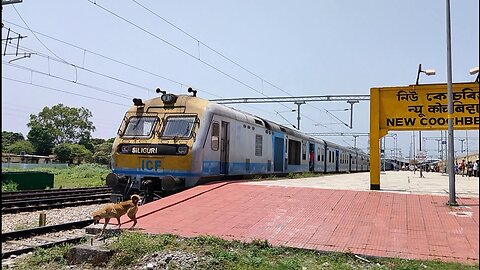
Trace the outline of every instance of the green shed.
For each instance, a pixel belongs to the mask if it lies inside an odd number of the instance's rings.
[[[17,189],[20,190],[29,190],[40,189],[53,188],[54,184],[54,174],[49,173],[45,172],[30,171],[26,172],[2,172],[2,183],[13,182],[18,184]]]

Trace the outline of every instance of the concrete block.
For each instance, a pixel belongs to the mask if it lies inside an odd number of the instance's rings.
[[[114,252],[108,249],[103,246],[103,242],[90,238],[92,239],[88,239],[87,243],[73,247],[70,249],[66,257],[69,264],[79,264],[88,263],[94,265],[102,265],[109,261]]]

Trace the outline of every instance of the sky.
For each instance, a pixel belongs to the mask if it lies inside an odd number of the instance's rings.
[[[363,1],[314,0],[290,1],[191,1],[90,0],[67,1],[54,0],[34,1],[25,0],[21,3],[2,6],[2,130],[28,134],[29,114],[37,114],[46,106],[51,107],[60,103],[70,107],[86,107],[93,113],[94,138],[114,138],[133,97],[145,99],[156,97],[155,88],[178,94],[187,94],[187,87],[198,89],[197,96],[207,99],[226,98],[325,95],[369,95],[371,87],[406,86],[415,83],[419,63],[425,69],[436,69],[436,76],[421,74],[420,84],[447,83],[446,4],[441,0]],[[474,0],[451,1],[452,67],[453,82],[471,82],[476,78],[467,71],[479,65],[479,0]],[[354,105],[352,130],[350,127],[350,106],[346,101],[336,102],[310,102],[301,106],[301,131],[320,133],[369,133],[369,100]],[[297,125],[297,106],[292,103],[228,105],[286,126]],[[418,132],[392,132],[385,140],[386,155],[393,155],[396,142],[398,153],[406,158],[419,149]],[[455,155],[478,151],[479,131],[455,131]],[[331,136],[327,134],[322,138],[336,143],[369,151],[368,136]],[[438,158],[440,131],[423,131],[422,136],[423,149],[430,158]],[[10,28],[10,37],[25,36],[20,41],[14,40],[5,47],[5,39]]]

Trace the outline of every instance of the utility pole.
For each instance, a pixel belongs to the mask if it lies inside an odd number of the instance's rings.
[[[420,152],[423,156],[422,145],[422,141],[421,130],[419,130],[419,154]],[[420,178],[424,178],[423,173],[423,166],[422,166],[423,164],[420,164],[419,172],[420,174]],[[421,162],[423,163],[423,161]]]
[[[353,135],[354,139],[354,149],[358,148],[356,147],[357,143],[356,145],[357,139],[359,136],[360,135]]]
[[[300,119],[301,121],[300,106],[306,103],[304,102],[306,101],[295,101],[294,104],[296,104],[298,109],[297,110],[297,130],[300,130]]]
[[[465,139],[459,139],[459,140],[461,143],[461,152],[463,155],[464,149],[464,147],[463,147]]]
[[[350,125],[350,129],[352,129],[353,123],[353,106],[355,103],[359,103],[359,101],[357,100],[348,100],[347,103],[349,103],[351,105],[350,112],[351,110]]]
[[[466,146],[466,157],[467,163],[468,165],[469,158],[468,139],[468,130],[465,130],[465,134]]]
[[[450,10],[450,0],[446,0],[446,20],[447,52],[447,86],[448,116],[448,160],[449,182],[449,199],[448,204],[453,206],[457,206],[458,204],[456,200],[455,182],[454,159],[454,120],[452,116],[454,112],[453,103],[452,75],[452,66],[451,43],[451,33]]]

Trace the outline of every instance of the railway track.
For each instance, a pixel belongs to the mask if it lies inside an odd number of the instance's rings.
[[[83,188],[61,189],[39,190],[30,190],[10,192],[2,192],[2,201],[7,201],[19,199],[32,198],[41,198],[50,197],[56,195],[73,195],[88,194],[102,192],[110,192],[112,188],[106,187],[100,187],[96,188]]]
[[[67,189],[32,191],[2,193],[2,199],[1,203],[2,207],[2,214],[26,211],[41,210],[55,208],[61,208],[70,206],[74,206],[92,204],[98,204],[110,202],[111,189],[103,187],[101,188]]]
[[[2,259],[6,259],[14,255],[18,256],[19,255],[31,252],[38,248],[50,248],[54,246],[69,243],[73,244],[82,241],[85,237],[84,227],[93,223],[92,219],[85,220],[61,224],[22,230],[2,233]]]

